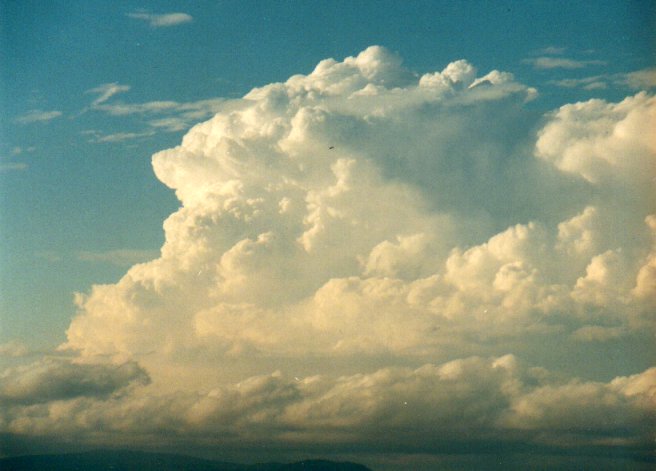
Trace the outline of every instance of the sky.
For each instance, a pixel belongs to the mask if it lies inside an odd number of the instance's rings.
[[[0,452],[3,456],[98,447],[138,447],[248,462],[323,456],[353,459],[378,470],[519,467],[529,459],[541,466],[648,469],[655,437],[656,182],[655,9],[648,1],[596,2],[371,1],[1,2],[0,13]]]

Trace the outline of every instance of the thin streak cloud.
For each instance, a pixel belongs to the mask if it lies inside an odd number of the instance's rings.
[[[160,14],[156,14],[144,12],[133,12],[126,15],[130,18],[145,21],[153,28],[169,27],[191,22],[193,21],[193,17],[186,13],[179,12]]]
[[[0,163],[0,172],[22,171],[26,170],[30,167],[27,163],[21,162],[3,162],[5,163]]]
[[[92,106],[96,106],[101,104],[107,101],[113,96],[117,94],[122,93],[129,91],[131,87],[128,85],[121,85],[116,82],[112,83],[107,83],[86,91],[85,93],[90,94],[98,94],[98,97],[93,101]]]
[[[578,69],[595,65],[605,65],[606,61],[596,60],[577,60],[560,57],[543,56],[541,57],[526,59],[522,62],[532,65],[536,69]]]
[[[38,109],[34,109],[36,110],[31,110],[24,114],[16,118],[16,122],[23,124],[28,124],[40,122],[43,123],[50,121],[61,116],[63,112],[55,110],[49,111],[45,111]]]

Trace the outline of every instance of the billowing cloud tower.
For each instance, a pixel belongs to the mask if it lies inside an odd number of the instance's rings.
[[[163,223],[166,239],[158,259],[133,266],[117,284],[97,285],[77,298],[78,311],[69,328],[63,349],[77,352],[74,362],[109,369],[118,386],[114,395],[79,394],[58,405],[68,412],[57,416],[50,405],[19,388],[28,372],[14,372],[1,394],[12,388],[12,407],[2,426],[10,432],[39,428],[75,434],[102,424],[102,430],[147,441],[154,435],[202,436],[206,443],[247,448],[263,442],[277,448],[348,445],[443,451],[453,443],[503,441],[546,446],[621,444],[640,447],[649,442],[654,423],[656,370],[646,368],[656,306],[656,199],[651,198],[656,174],[656,98],[643,92],[615,104],[597,100],[567,105],[541,118],[530,105],[537,91],[496,70],[482,76],[464,59],[451,63],[442,71],[418,76],[402,66],[400,58],[380,47],[370,47],[355,57],[320,62],[312,73],[254,89],[241,99],[227,100],[218,115],[192,128],[177,147],[153,155],[155,175],[175,192],[182,206]],[[40,381],[65,366],[39,364]],[[625,372],[624,346],[631,344],[636,363]],[[602,364],[604,352],[621,358]]]

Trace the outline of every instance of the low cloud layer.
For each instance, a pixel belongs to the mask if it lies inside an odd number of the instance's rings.
[[[26,419],[24,405],[14,405],[3,422],[3,431],[14,434],[80,433],[94,425],[144,440],[156,433],[211,437],[212,445],[251,446],[265,439],[280,448],[316,445],[385,447],[384,429],[401,449],[439,450],[449,441],[528,443],[547,446],[644,447],[652,439],[655,373],[639,360],[622,373],[580,363],[581,353],[641,344],[646,352],[653,338],[656,301],[656,210],[653,195],[656,149],[650,136],[656,122],[656,98],[643,91],[614,104],[597,99],[568,105],[538,117],[529,105],[538,92],[501,71],[481,73],[462,59],[437,72],[418,75],[404,68],[400,58],[380,47],[371,47],[354,57],[320,62],[312,73],[254,89],[241,99],[216,102],[216,116],[191,128],[179,146],[153,155],[156,176],[176,193],[182,207],[164,222],[165,241],[160,258],[133,266],[117,284],[95,286],[76,298],[78,310],[61,349],[76,352],[84,365],[104,359],[137,367],[90,390],[108,394],[124,385],[143,383],[147,371],[153,384],[99,400],[93,392],[43,397]],[[42,396],[21,389],[13,398]],[[52,420],[61,409],[67,410],[67,420]]]
[[[61,359],[44,359],[28,365],[7,369],[2,375],[2,386],[0,386],[0,402],[6,404],[34,404],[60,400],[74,399],[80,397],[106,397],[124,388],[133,383],[144,385],[149,383],[149,378],[146,372],[134,362],[114,365],[100,364],[87,364],[75,363]]]
[[[201,437],[206,446],[220,446],[227,452],[243,452],[265,443],[270,447],[291,451],[305,448],[356,448],[430,453],[458,447],[474,452],[492,441],[501,446],[569,447],[573,444],[591,449],[602,449],[614,441],[637,454],[649,449],[655,416],[654,387],[656,368],[641,374],[617,378],[607,383],[565,380],[541,368],[527,368],[510,355],[497,358],[472,357],[441,364],[427,364],[416,368],[398,367],[336,378],[317,376],[291,378],[279,372],[249,378],[202,393],[148,394],[106,395],[129,382],[146,382],[145,374],[131,363],[114,368],[85,367],[74,371],[63,365],[45,365],[30,378],[10,377],[2,395],[12,400],[2,419],[3,430],[18,435],[57,435],[62,439],[99,433],[116,437],[119,444],[150,445],[154,431],[164,440],[171,435],[192,443]],[[29,406],[15,405],[20,399],[37,403]],[[51,385],[50,389],[40,388],[47,379]],[[83,385],[81,378],[93,379]]]

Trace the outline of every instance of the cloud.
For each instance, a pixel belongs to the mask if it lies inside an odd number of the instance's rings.
[[[24,153],[31,153],[35,151],[36,147],[33,146],[25,148],[18,146],[16,146],[11,149],[11,155],[16,156],[16,155],[20,155]]]
[[[27,345],[22,342],[18,340],[12,340],[0,345],[0,356],[17,357],[21,357],[29,355],[31,351]]]
[[[193,19],[191,15],[179,12],[162,14],[155,14],[144,12],[133,12],[126,15],[130,18],[146,21],[150,26],[155,28],[164,27],[168,27],[191,22]]]
[[[18,171],[22,171],[26,170],[30,167],[27,163],[21,162],[2,162],[4,163],[0,163],[0,172]]]
[[[559,55],[563,54],[566,50],[566,49],[567,48],[563,47],[550,46],[545,48],[535,51],[535,54],[540,55]]]
[[[532,65],[536,69],[578,69],[593,65],[605,65],[606,62],[599,60],[577,60],[561,57],[542,56],[534,58],[526,59],[522,62]]]
[[[22,124],[29,124],[39,122],[47,122],[59,117],[62,116],[62,112],[54,110],[52,111],[46,111],[35,109],[36,110],[31,110],[24,114],[16,118],[16,121]]]
[[[640,70],[626,74],[625,79],[626,82],[629,87],[640,90],[643,89],[648,89],[656,87],[656,68],[646,69]]]
[[[656,87],[656,70],[652,69],[644,69],[633,72],[614,74],[602,74],[588,77],[563,79],[549,82],[557,86],[567,88],[581,88],[587,90],[591,90],[606,89],[612,87],[616,87],[627,88],[635,90],[647,90]]]
[[[116,103],[108,104],[96,107],[97,109],[114,116],[122,116],[135,114],[158,113],[177,108],[179,104],[172,101],[154,101],[140,104],[132,104]]]
[[[500,133],[527,118],[519,111],[532,90],[497,71],[477,78],[473,65],[458,60],[441,71],[414,78],[389,51],[373,48],[342,62],[322,61],[312,73],[251,91],[240,103],[232,103],[210,120],[191,129],[179,147],[156,154],[152,160],[157,177],[174,190],[184,206],[165,222],[166,241],[160,258],[134,268],[116,285],[99,286],[77,299],[80,312],[68,330],[68,346],[90,353],[131,354],[163,348],[194,348],[240,356],[248,352],[270,355],[296,355],[309,350],[321,355],[438,353],[448,342],[463,353],[483,338],[524,335],[523,327],[545,335],[557,328],[574,331],[587,325],[584,313],[593,306],[605,313],[607,324],[625,335],[638,334],[629,324],[647,318],[648,308],[631,294],[651,237],[643,220],[655,208],[647,203],[654,152],[648,138],[654,99],[643,93],[617,104],[596,101],[564,106],[550,117],[537,137],[536,157],[515,151],[525,145],[521,133],[499,140]],[[631,182],[630,199],[646,203],[627,212],[605,190]],[[615,232],[613,220],[623,213],[622,219],[646,245],[636,252],[633,239]],[[619,303],[620,312],[633,312],[634,320],[616,318],[603,302]],[[177,344],[171,330],[184,329],[188,334]],[[559,312],[580,312],[580,318],[561,319]],[[590,191],[597,195],[589,202],[578,196]],[[618,271],[607,279],[598,277],[612,268]],[[143,321],[153,330],[134,330]],[[511,223],[528,216],[530,223]]]
[[[649,170],[656,147],[648,135],[650,129],[656,122],[656,99],[644,91],[617,104],[611,104],[596,100],[561,107],[550,122],[540,132],[536,145],[537,155],[549,161],[562,171],[576,175],[592,183],[599,184],[610,184],[614,181],[621,185],[632,182],[630,191],[642,190],[649,193],[654,172]],[[628,153],[632,158],[625,158]]]
[[[567,88],[581,88],[587,90],[600,90],[608,88],[608,77],[603,75],[598,75],[589,77],[573,79],[563,79],[550,82],[560,87]]]
[[[128,85],[121,85],[115,82],[113,83],[107,83],[86,91],[85,93],[90,94],[98,94],[98,97],[93,101],[92,106],[96,106],[101,104],[107,101],[113,96],[117,94],[127,92],[132,88]]]
[[[103,104],[95,108],[114,116],[122,116],[138,114],[148,114],[175,113],[188,120],[196,120],[208,117],[211,114],[220,110],[225,102],[225,99],[209,99],[192,102],[181,103],[173,101],[154,101],[150,102],[129,104],[130,103],[121,103]]]
[[[31,404],[70,399],[78,397],[105,397],[122,389],[133,383],[140,384],[148,384],[149,378],[145,371],[133,362],[116,365],[84,364],[75,364],[67,360],[57,359],[44,359],[29,365],[10,368],[2,373],[2,386],[0,386],[0,401],[6,404]]]
[[[98,112],[102,112],[115,117],[134,115],[147,117],[145,123],[147,130],[140,132],[121,132],[106,135],[96,130],[88,130],[83,133],[92,136],[92,142],[118,142],[150,136],[162,131],[167,132],[176,132],[187,129],[200,119],[208,118],[219,110],[226,109],[227,100],[218,98],[201,100],[192,102],[154,101],[142,103],[125,103],[112,101],[108,103],[109,98],[120,91],[127,91],[130,87],[113,84],[109,84],[90,90],[102,94],[98,99],[93,102],[91,109]]]
[[[564,381],[542,368],[527,367],[511,355],[490,358],[470,357],[439,364],[425,364],[416,368],[388,367],[364,374],[346,375],[336,379],[324,376],[288,377],[279,372],[249,377],[237,383],[226,384],[203,393],[179,393],[153,396],[137,394],[103,396],[131,382],[146,383],[146,378],[133,363],[111,368],[83,368],[75,376],[96,379],[75,390],[58,391],[59,382],[55,380],[52,388],[37,394],[41,371],[33,381],[12,379],[4,388],[15,398],[41,400],[46,395],[60,400],[46,407],[10,402],[4,420],[5,430],[18,434],[56,434],[61,439],[76,437],[83,441],[91,431],[96,440],[113,435],[122,443],[145,444],[152,433],[177,436],[183,429],[187,436],[201,436],[209,446],[220,445],[226,451],[242,450],[253,453],[265,435],[268,448],[286,450],[308,447],[356,447],[362,451],[389,450],[419,450],[430,453],[484,450],[490,440],[526,449],[575,443],[579,446],[603,448],[606,443],[616,440],[632,447],[637,455],[647,456],[650,445],[650,429],[655,422],[653,393],[656,389],[656,368],[635,375],[617,377],[608,382]],[[71,373],[58,371],[58,379]],[[405,432],[391,435],[390,430]]]
[[[145,137],[149,137],[153,135],[153,132],[148,131],[146,132],[141,132],[137,133],[131,132],[124,132],[105,135],[99,134],[95,136],[93,142],[102,143],[108,143],[120,142],[137,139]]]
[[[654,374],[638,359],[628,359],[619,375],[607,358],[626,358],[625,346],[648,351],[655,330],[656,200],[652,197],[656,150],[651,139],[656,101],[645,91],[616,102],[593,100],[565,105],[542,117],[525,105],[537,92],[502,70],[480,73],[464,59],[420,75],[405,68],[399,57],[380,47],[371,47],[354,57],[322,60],[311,73],[253,89],[241,99],[184,104],[167,101],[133,105],[102,103],[96,107],[109,113],[138,113],[164,120],[161,109],[191,121],[212,111],[215,116],[190,128],[178,146],[154,154],[152,161],[156,176],[177,194],[181,207],[164,221],[165,241],[158,258],[132,266],[117,283],[98,285],[76,296],[77,311],[61,349],[75,354],[79,364],[134,361],[153,379],[150,387],[129,389],[119,397],[80,395],[60,405],[43,404],[22,421],[26,411],[16,406],[3,424],[7,433],[80,433],[88,422],[125,437],[182,436],[199,446],[198,436],[244,450],[265,439],[277,447],[362,445],[371,451],[392,446],[382,430],[403,450],[444,450],[458,442],[461,450],[489,442],[551,447],[585,446],[643,450],[648,442]],[[52,416],[71,418],[55,424]]]

